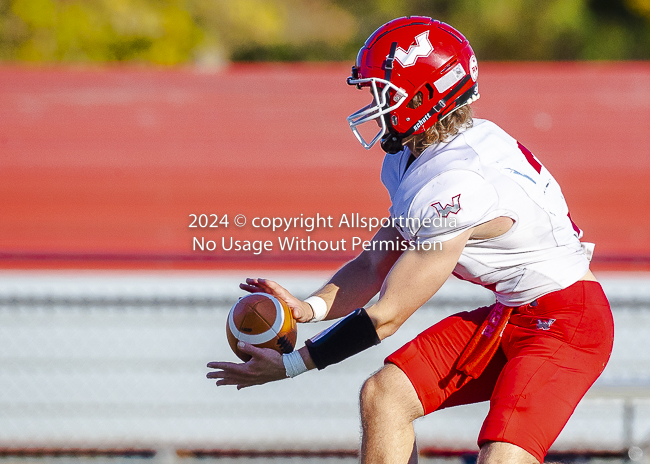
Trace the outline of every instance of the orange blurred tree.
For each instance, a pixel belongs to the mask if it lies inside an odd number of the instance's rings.
[[[215,64],[231,61],[251,61],[352,60],[363,41],[376,27],[395,17],[417,14],[432,16],[454,25],[469,38],[480,60],[650,59],[650,0],[0,0],[0,60],[44,62],[113,62],[130,61],[168,65],[184,63]]]

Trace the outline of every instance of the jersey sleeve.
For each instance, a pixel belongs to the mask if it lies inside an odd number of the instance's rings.
[[[414,197],[409,209],[408,216],[410,220],[407,226],[411,236],[417,243],[437,241],[443,242],[451,239],[459,235],[466,230],[494,218],[498,205],[498,195],[495,188],[480,175],[474,171],[464,170],[451,170],[440,174],[424,185]]]

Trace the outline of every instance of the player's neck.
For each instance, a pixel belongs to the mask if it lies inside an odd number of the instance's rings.
[[[422,153],[422,149],[416,147],[414,142],[415,138],[410,138],[405,141],[404,146],[408,148],[413,157],[417,159],[420,155]]]

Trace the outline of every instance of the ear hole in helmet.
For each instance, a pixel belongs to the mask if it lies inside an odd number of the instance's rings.
[[[414,95],[412,99],[408,102],[407,107],[413,109],[415,109],[422,105],[423,101],[423,95],[421,91],[418,92],[418,93]]]
[[[428,99],[430,100],[433,99],[434,91],[433,87],[428,83],[426,83],[425,86],[429,93]]]

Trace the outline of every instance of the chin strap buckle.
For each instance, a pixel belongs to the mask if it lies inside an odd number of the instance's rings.
[[[393,132],[388,132],[381,140],[381,147],[386,153],[390,154],[394,154],[398,153],[403,150],[402,139],[400,135]]]

